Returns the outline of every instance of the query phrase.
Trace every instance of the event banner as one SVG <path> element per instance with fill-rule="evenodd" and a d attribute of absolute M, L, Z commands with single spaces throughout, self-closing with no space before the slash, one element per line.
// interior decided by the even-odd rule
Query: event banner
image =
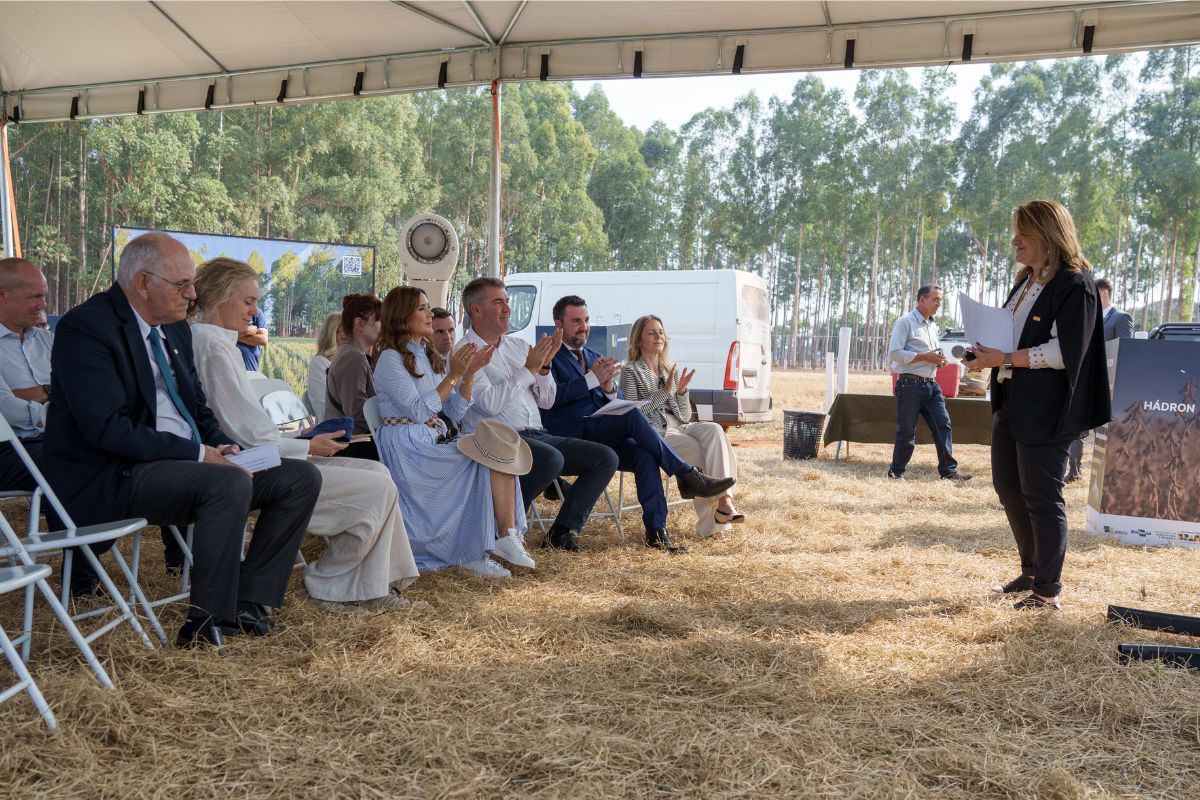
<path fill-rule="evenodd" d="M 1128 544 L 1200 548 L 1200 435 L 1200 342 L 1162 340 L 1120 339 L 1113 392 L 1113 421 L 1096 433 L 1086 524 L 1088 532 L 1115 537 Z"/>
<path fill-rule="evenodd" d="M 375 278 L 375 247 L 368 245 L 338 244 L 243 237 L 166 230 L 162 231 L 181 241 L 188 248 L 197 264 L 221 255 L 247 262 L 262 275 L 260 308 L 267 321 L 267 330 L 274 336 L 312 336 L 329 312 L 340 310 L 343 296 L 352 293 L 373 293 Z M 115 227 L 113 231 L 114 277 L 125 244 L 150 229 Z"/>

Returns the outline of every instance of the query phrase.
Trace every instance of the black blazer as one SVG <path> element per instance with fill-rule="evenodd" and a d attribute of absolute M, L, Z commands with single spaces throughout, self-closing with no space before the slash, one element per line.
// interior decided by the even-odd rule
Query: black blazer
<path fill-rule="evenodd" d="M 582 436 L 585 418 L 610 401 L 600 388 L 588 389 L 585 373 L 570 350 L 564 344 L 551 362 L 551 372 L 556 384 L 556 394 L 553 406 L 549 409 L 541 409 L 542 424 L 548 432 L 555 435 L 578 438 Z M 590 369 L 600 354 L 585 346 L 582 351 L 586 365 Z M 624 394 L 614 378 L 617 397 L 623 398 Z"/>
<path fill-rule="evenodd" d="M 1098 293 L 1090 271 L 1070 272 L 1061 268 L 1045 286 L 1035 301 L 1019 338 L 1017 350 L 1048 343 L 1055 322 L 1065 370 L 1015 368 L 1011 378 L 1002 383 L 997 381 L 998 370 L 993 370 L 990 381 L 992 409 L 996 411 L 1007 401 L 1010 429 L 1018 443 L 1034 445 L 1078 439 L 1083 432 L 1107 423 L 1111 418 L 1111 401 L 1108 383 L 1103 327 Z M 1006 304 L 1020 288 L 1019 284 L 1010 291 Z"/>
<path fill-rule="evenodd" d="M 52 385 L 44 442 L 45 474 L 77 526 L 127 518 L 131 484 L 130 467 L 137 463 L 164 460 L 197 461 L 199 447 L 192 440 L 155 430 L 157 401 L 150 359 L 134 312 L 120 287 L 115 284 L 64 315 L 57 325 L 52 353 Z M 195 369 L 190 328 L 185 321 L 161 326 L 180 395 L 207 445 L 231 444 L 207 406 Z"/>

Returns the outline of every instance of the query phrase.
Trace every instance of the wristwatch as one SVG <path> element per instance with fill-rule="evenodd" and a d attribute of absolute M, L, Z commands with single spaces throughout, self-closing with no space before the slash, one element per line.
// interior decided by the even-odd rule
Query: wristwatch
<path fill-rule="evenodd" d="M 1004 353 L 1003 358 L 1003 368 L 1011 370 L 1013 368 L 1012 357 L 1012 353 Z"/>

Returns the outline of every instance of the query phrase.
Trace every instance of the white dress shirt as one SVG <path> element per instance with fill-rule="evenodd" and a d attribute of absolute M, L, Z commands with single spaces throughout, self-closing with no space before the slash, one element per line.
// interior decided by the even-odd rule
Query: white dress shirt
<path fill-rule="evenodd" d="M 237 345 L 238 332 L 205 323 L 195 323 L 192 327 L 194 356 L 198 373 L 209 404 L 223 431 L 235 442 L 245 448 L 275 443 L 282 458 L 306 458 L 309 450 L 309 440 L 290 438 L 281 433 L 257 399 L 251 385 L 250 375 L 245 369 L 242 354 Z"/>
<path fill-rule="evenodd" d="M 897 374 L 911 374 L 926 378 L 934 378 L 938 365 L 931 362 L 914 360 L 917 355 L 938 350 L 940 346 L 935 323 L 930 319 L 925 319 L 917 308 L 898 318 L 894 324 L 889 347 L 889 356 Z"/>
<path fill-rule="evenodd" d="M 167 339 L 160 326 L 150 326 L 131 305 L 138 324 L 155 384 L 156 401 L 155 428 L 159 431 L 173 434 L 190 441 L 194 439 L 192 427 L 180 414 L 170 396 L 154 355 L 149 336 L 152 329 L 157 330 L 165 353 L 173 352 L 171 343 Z M 203 443 L 197 443 L 199 450 L 197 461 L 204 461 L 205 449 Z"/>
<path fill-rule="evenodd" d="M 42 434 L 49 404 L 23 400 L 12 393 L 11 389 L 23 389 L 51 384 L 51 353 L 54 335 L 48 330 L 37 327 L 26 328 L 23 337 L 0 323 L 0 409 L 19 438 L 27 438 Z"/>
<path fill-rule="evenodd" d="M 522 339 L 509 336 L 502 336 L 490 363 L 476 373 L 472 394 L 472 403 L 463 420 L 463 432 L 472 432 L 483 419 L 493 418 L 520 431 L 528 429 L 543 429 L 539 409 L 552 407 L 556 396 L 556 385 L 551 374 L 535 376 L 525 365 L 531 346 Z M 488 345 L 474 330 L 469 330 L 462 341 L 483 347 Z"/>

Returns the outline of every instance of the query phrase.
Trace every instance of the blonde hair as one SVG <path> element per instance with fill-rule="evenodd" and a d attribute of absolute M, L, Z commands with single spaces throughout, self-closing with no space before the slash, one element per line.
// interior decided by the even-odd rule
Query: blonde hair
<path fill-rule="evenodd" d="M 232 258 L 222 256 L 202 263 L 197 270 L 197 278 L 194 286 L 196 293 L 192 314 L 197 322 L 205 322 L 207 315 L 215 313 L 217 307 L 229 299 L 233 294 L 237 286 L 248 280 L 254 281 L 257 286 L 259 275 L 255 269 L 246 263 Z"/>
<path fill-rule="evenodd" d="M 646 327 L 651 322 L 657 322 L 664 327 L 664 346 L 658 360 L 658 367 L 662 377 L 668 377 L 674 367 L 669 356 L 669 339 L 666 335 L 665 326 L 661 318 L 655 315 L 646 315 L 637 319 L 633 324 L 629 340 L 628 360 L 631 364 L 641 359 L 641 350 L 640 341 Z"/>
<path fill-rule="evenodd" d="M 1061 204 L 1052 200 L 1033 200 L 1020 205 L 1014 212 L 1013 223 L 1015 231 L 1020 235 L 1033 240 L 1047 254 L 1047 262 L 1038 277 L 1038 282 L 1045 285 L 1052 279 L 1059 269 L 1075 272 L 1092 269 L 1090 262 L 1083 256 L 1074 222 L 1068 210 Z M 1024 265 L 1017 277 L 1018 283 L 1026 280 L 1033 270 L 1032 265 Z"/>
<path fill-rule="evenodd" d="M 340 327 L 341 312 L 331 312 L 324 320 L 318 331 L 316 344 L 317 354 L 331 359 L 338 347 L 337 340 L 337 334 Z"/>

